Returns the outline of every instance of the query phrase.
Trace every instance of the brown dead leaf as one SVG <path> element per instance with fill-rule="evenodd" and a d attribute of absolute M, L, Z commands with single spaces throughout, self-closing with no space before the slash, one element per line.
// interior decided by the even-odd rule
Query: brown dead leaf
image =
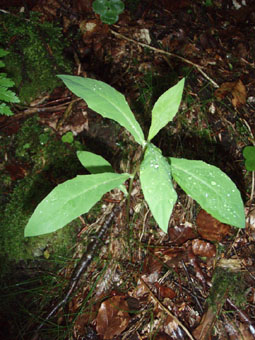
<path fill-rule="evenodd" d="M 197 340 L 210 340 L 212 339 L 211 335 L 211 331 L 213 326 L 215 322 L 216 317 L 214 312 L 213 311 L 212 307 L 209 307 L 205 314 L 203 316 L 200 323 L 195 329 L 192 333 L 193 337 Z"/>
<path fill-rule="evenodd" d="M 160 296 L 160 297 L 164 298 L 168 298 L 173 299 L 176 295 L 176 293 L 170 288 L 164 285 L 160 285 L 157 281 L 155 284 L 155 286 L 157 289 Z"/>
<path fill-rule="evenodd" d="M 164 327 L 164 332 L 171 337 L 172 336 L 178 334 L 180 330 L 180 334 L 182 333 L 178 324 L 169 314 L 164 322 L 163 329 Z"/>
<path fill-rule="evenodd" d="M 241 106 L 245 104 L 246 102 L 247 94 L 246 89 L 242 81 L 239 79 L 238 81 L 234 82 L 226 82 L 222 84 L 221 85 L 215 92 L 215 95 L 217 99 L 221 100 L 226 97 L 227 94 L 231 93 L 233 97 L 232 102 L 233 106 L 236 108 Z"/>
<path fill-rule="evenodd" d="M 150 254 L 146 257 L 144 262 L 143 273 L 147 277 L 153 274 L 157 277 L 160 273 L 163 265 L 159 258 L 156 255 Z"/>
<path fill-rule="evenodd" d="M 198 233 L 205 239 L 211 241 L 221 241 L 226 235 L 230 234 L 232 229 L 231 226 L 222 223 L 217 220 L 205 211 L 201 210 L 198 215 L 196 220 L 197 228 Z"/>
<path fill-rule="evenodd" d="M 254 333 L 253 335 L 250 333 L 248 328 L 246 324 L 242 323 L 241 323 L 239 328 L 240 334 L 240 340 L 243 339 L 247 340 L 251 340 L 254 339 Z"/>
<path fill-rule="evenodd" d="M 192 250 L 194 254 L 199 256 L 206 257 L 210 258 L 215 256 L 216 254 L 216 249 L 215 245 L 205 241 L 197 239 L 196 239 L 192 241 Z"/>
<path fill-rule="evenodd" d="M 169 228 L 168 231 L 169 238 L 171 242 L 178 245 L 182 245 L 184 243 L 188 240 L 194 239 L 196 236 L 196 234 L 194 230 L 191 225 L 181 224 Z"/>
<path fill-rule="evenodd" d="M 103 336 L 103 339 L 112 339 L 122 333 L 126 328 L 129 322 L 130 318 L 128 311 L 128 305 L 123 296 L 115 296 L 103 302 L 100 307 L 98 313 L 96 320 L 97 325 L 96 329 L 98 334 Z"/>

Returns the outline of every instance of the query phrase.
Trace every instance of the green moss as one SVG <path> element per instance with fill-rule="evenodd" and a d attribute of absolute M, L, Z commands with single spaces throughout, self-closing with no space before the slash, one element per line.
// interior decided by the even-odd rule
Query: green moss
<path fill-rule="evenodd" d="M 66 255 L 68 250 L 73 243 L 78 224 L 74 222 L 72 225 L 66 227 L 53 234 L 31 238 L 24 238 L 24 228 L 33 211 L 33 207 L 48 193 L 52 185 L 39 175 L 35 175 L 20 181 L 11 195 L 11 198 L 4 209 L 3 216 L 0 226 L 1 233 L 0 240 L 0 255 L 7 260 L 22 260 L 33 259 L 31 258 L 42 256 L 45 249 L 47 249 L 50 254 Z"/>
<path fill-rule="evenodd" d="M 28 103 L 35 98 L 45 92 L 50 92 L 57 86 L 62 85 L 55 74 L 64 73 L 71 73 L 71 62 L 64 57 L 64 48 L 68 45 L 62 35 L 61 29 L 48 22 L 41 23 L 37 14 L 32 13 L 30 19 L 26 20 L 22 15 L 18 17 L 6 14 L 0 14 L 0 40 L 4 48 L 10 52 L 8 56 L 4 59 L 6 72 L 14 80 L 21 103 Z"/>
<path fill-rule="evenodd" d="M 245 299 L 244 290 L 245 285 L 244 278 L 241 272 L 235 272 L 218 267 L 215 271 L 212 281 L 213 284 L 207 301 L 209 305 L 213 307 L 216 312 L 218 304 L 222 306 L 225 302 L 228 297 L 233 303 L 235 303 L 238 307 L 245 303 Z"/>
<path fill-rule="evenodd" d="M 0 256 L 5 262 L 15 260 L 15 261 L 31 259 L 42 255 L 46 248 L 50 255 L 67 255 L 67 250 L 71 249 L 79 224 L 78 220 L 60 230 L 55 233 L 43 236 L 30 238 L 24 238 L 24 229 L 34 209 L 39 203 L 56 185 L 65 180 L 76 176 L 78 172 L 82 172 L 83 168 L 77 159 L 74 148 L 68 147 L 48 129 L 44 129 L 37 121 L 37 116 L 27 120 L 14 138 L 7 139 L 3 138 L 3 149 L 0 153 L 5 152 L 10 155 L 14 152 L 13 158 L 20 163 L 29 163 L 30 173 L 23 179 L 18 181 L 10 195 L 5 200 L 0 209 L 1 218 L 0 227 Z M 9 144 L 5 141 L 9 140 Z"/>

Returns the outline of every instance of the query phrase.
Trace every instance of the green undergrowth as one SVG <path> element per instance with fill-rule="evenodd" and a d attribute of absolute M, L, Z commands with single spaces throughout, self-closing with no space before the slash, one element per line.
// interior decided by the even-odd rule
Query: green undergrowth
<path fill-rule="evenodd" d="M 66 255 L 67 249 L 70 249 L 75 241 L 76 230 L 81 227 L 78 220 L 74 221 L 65 229 L 59 231 L 50 236 L 49 235 L 33 238 L 24 238 L 24 228 L 37 204 L 59 183 L 76 175 L 78 171 L 83 171 L 75 156 L 75 149 L 63 142 L 50 129 L 41 127 L 36 116 L 27 120 L 17 134 L 9 138 L 3 136 L 0 141 L 2 147 L 0 153 L 1 159 L 4 159 L 4 154 L 8 154 L 9 159 L 19 164 L 27 169 L 27 173 L 25 177 L 13 183 L 7 171 L 4 171 L 1 192 L 1 202 L 0 213 L 2 217 L 0 224 L 1 235 L 0 238 L 0 257 L 4 262 L 26 260 L 35 258 L 44 257 L 46 252 L 47 256 L 60 255 Z M 3 163 L 1 168 L 5 169 Z"/>
<path fill-rule="evenodd" d="M 0 278 L 1 282 L 0 293 L 0 323 L 6 325 L 0 334 L 0 338 L 9 339 L 27 339 L 28 334 L 32 336 L 31 325 L 40 323 L 40 311 L 47 310 L 53 299 L 58 299 L 66 286 L 67 282 L 59 273 L 63 270 L 73 257 L 74 248 L 77 242 L 77 233 L 81 230 L 82 225 L 79 219 L 73 220 L 68 226 L 52 234 L 30 238 L 24 238 L 24 228 L 38 203 L 60 182 L 73 177 L 78 173 L 85 172 L 75 156 L 75 142 L 71 145 L 63 142 L 53 131 L 40 125 L 36 116 L 26 120 L 16 135 L 8 136 L 0 135 L 0 164 L 3 177 L 0 190 L 0 265 L 1 269 Z M 26 169 L 26 174 L 24 178 L 14 180 L 8 172 L 4 160 L 7 154 L 9 163 L 18 164 Z M 63 328 L 55 324 L 47 330 L 51 335 L 45 334 L 44 339 L 62 339 Z"/>
<path fill-rule="evenodd" d="M 21 102 L 27 104 L 37 97 L 49 92 L 61 83 L 55 75 L 64 72 L 71 73 L 71 62 L 64 55 L 64 50 L 68 43 L 63 37 L 62 32 L 60 27 L 55 26 L 51 23 L 47 22 L 41 23 L 39 18 L 39 14 L 31 12 L 29 19 L 25 18 L 23 14 L 16 16 L 4 13 L 0 13 L 0 36 L 1 46 L 10 53 L 4 58 L 5 70 L 10 78 L 15 82 L 17 93 Z"/>
<path fill-rule="evenodd" d="M 27 262 L 25 267 L 22 262 L 19 266 L 13 264 L 9 265 L 10 274 L 2 281 L 0 291 L 1 296 L 0 303 L 0 316 L 1 324 L 5 325 L 2 329 L 0 334 L 2 339 L 8 340 L 17 339 L 31 339 L 34 334 L 35 325 L 38 325 L 41 321 L 40 315 L 48 308 L 54 299 L 57 300 L 62 295 L 65 288 L 68 283 L 66 279 L 62 276 L 63 270 L 71 260 L 67 256 L 63 257 L 58 256 L 53 259 L 43 259 L 35 261 L 31 261 Z M 44 334 L 44 339 L 64 339 L 67 332 L 67 327 L 61 327 L 52 321 L 50 326 Z"/>

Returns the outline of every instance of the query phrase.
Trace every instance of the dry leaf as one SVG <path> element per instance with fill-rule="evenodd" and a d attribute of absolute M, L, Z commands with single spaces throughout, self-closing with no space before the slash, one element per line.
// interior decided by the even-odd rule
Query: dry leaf
<path fill-rule="evenodd" d="M 199 256 L 206 257 L 210 258 L 215 256 L 216 254 L 216 247 L 215 245 L 205 241 L 197 239 L 196 239 L 192 241 L 192 250 L 194 254 Z"/>
<path fill-rule="evenodd" d="M 228 225 L 220 222 L 205 211 L 201 210 L 198 215 L 196 220 L 197 228 L 198 233 L 205 239 L 209 240 L 210 241 L 221 241 L 226 235 L 230 234 L 232 228 Z"/>
<path fill-rule="evenodd" d="M 192 333 L 193 337 L 197 340 L 210 340 L 212 339 L 211 335 L 211 331 L 213 326 L 215 322 L 216 317 L 214 312 L 213 311 L 212 307 L 209 307 L 208 309 L 203 316 L 200 323 L 195 329 Z"/>
<path fill-rule="evenodd" d="M 233 97 L 232 102 L 233 106 L 236 108 L 246 103 L 247 95 L 246 89 L 244 85 L 240 79 L 238 81 L 234 82 L 226 82 L 222 84 L 221 85 L 215 92 L 215 95 L 217 99 L 222 100 L 227 94 L 231 93 Z"/>
<path fill-rule="evenodd" d="M 103 302 L 100 307 L 98 313 L 96 320 L 97 325 L 96 329 L 99 335 L 103 335 L 103 339 L 112 339 L 122 333 L 126 328 L 129 322 L 130 318 L 128 311 L 128 305 L 124 297 L 120 296 L 115 296 Z"/>
<path fill-rule="evenodd" d="M 175 244 L 180 245 L 181 245 L 187 241 L 188 240 L 194 239 L 196 236 L 196 234 L 192 226 L 185 224 L 180 224 L 182 225 L 177 225 L 168 229 L 168 233 L 170 241 Z"/>
<path fill-rule="evenodd" d="M 158 293 L 160 296 L 160 297 L 164 298 L 168 298 L 173 299 L 176 295 L 176 293 L 170 288 L 164 285 L 160 285 L 157 281 L 155 284 L 156 289 L 157 287 Z"/>

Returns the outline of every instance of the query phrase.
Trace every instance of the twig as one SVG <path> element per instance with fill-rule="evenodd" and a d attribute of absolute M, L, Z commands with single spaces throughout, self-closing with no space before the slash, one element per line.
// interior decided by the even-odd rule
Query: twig
<path fill-rule="evenodd" d="M 149 293 L 152 298 L 161 308 L 162 309 L 179 325 L 184 331 L 191 340 L 194 340 L 193 336 L 191 334 L 188 330 L 175 315 L 170 312 L 157 298 L 152 292 L 148 286 L 142 278 L 140 276 L 140 279 L 143 285 Z"/>
<path fill-rule="evenodd" d="M 187 64 L 189 64 L 196 68 L 207 80 L 211 82 L 212 85 L 216 88 L 220 87 L 219 86 L 216 82 L 209 77 L 202 69 L 202 66 L 199 65 L 185 58 L 173 53 L 165 51 L 161 49 L 156 48 L 144 43 L 138 41 L 127 37 L 111 29 L 110 31 L 111 33 L 119 38 L 120 38 L 124 39 L 133 43 L 149 49 L 154 51 L 157 53 L 164 54 L 168 56 L 176 58 L 186 63 Z"/>
<path fill-rule="evenodd" d="M 240 319 L 243 323 L 247 324 L 250 332 L 254 337 L 255 335 L 255 329 L 254 325 L 252 321 L 245 312 L 241 310 L 228 298 L 226 300 L 229 305 L 237 312 L 240 318 Z"/>
<path fill-rule="evenodd" d="M 95 254 L 104 235 L 108 229 L 111 224 L 114 217 L 120 207 L 116 205 L 108 216 L 100 230 L 98 234 L 96 239 L 92 239 L 89 244 L 86 251 L 73 271 L 67 291 L 63 299 L 56 305 L 54 307 L 48 314 L 45 318 L 37 328 L 35 332 L 34 336 L 32 340 L 37 339 L 38 335 L 38 331 L 42 328 L 46 321 L 50 319 L 58 310 L 61 307 L 65 305 L 76 287 L 82 274 L 87 270 L 89 266 L 92 261 Z"/>
<path fill-rule="evenodd" d="M 72 104 L 83 99 L 77 98 L 73 100 L 65 103 L 53 106 L 41 107 L 30 107 L 24 110 L 23 111 L 12 116 L 8 116 L 6 120 L 5 119 L 1 125 L 0 124 L 0 129 L 4 128 L 8 126 L 14 121 L 26 118 L 35 114 L 45 113 L 48 112 L 65 111 L 67 108 L 67 106 Z"/>

